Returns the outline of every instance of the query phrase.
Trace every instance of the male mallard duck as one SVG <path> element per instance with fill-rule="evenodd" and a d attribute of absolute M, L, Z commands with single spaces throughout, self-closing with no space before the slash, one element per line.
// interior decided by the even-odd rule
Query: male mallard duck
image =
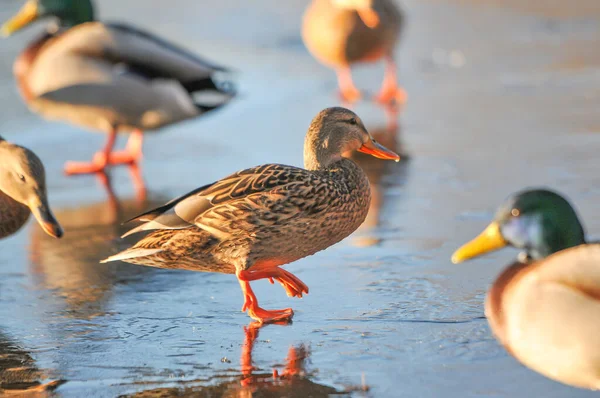
<path fill-rule="evenodd" d="M 46 187 L 44 166 L 38 157 L 28 149 L 8 142 L 0 136 L 0 238 L 4 238 L 18 231 L 28 220 L 30 213 L 33 213 L 38 222 L 45 232 L 54 237 L 59 238 L 63 235 L 63 230 L 53 215 L 48 203 Z"/>
<path fill-rule="evenodd" d="M 406 92 L 397 84 L 396 67 L 394 59 L 394 49 L 402 27 L 403 17 L 393 0 L 313 0 L 304 15 L 302 31 L 303 41 L 313 56 L 322 63 L 335 68 L 342 97 L 347 101 L 353 102 L 361 98 L 360 92 L 353 84 L 350 65 L 359 62 L 372 62 L 385 57 L 386 67 L 385 75 L 381 89 L 376 98 L 381 103 L 395 102 L 402 103 L 406 100 Z"/>
<path fill-rule="evenodd" d="M 58 29 L 54 26 L 27 47 L 15 62 L 14 71 L 21 94 L 30 109 L 49 119 L 61 119 L 92 130 L 99 130 L 108 134 L 107 143 L 90 163 L 68 162 L 65 168 L 66 174 L 77 174 L 102 172 L 108 164 L 135 164 L 142 156 L 142 131 L 155 129 L 183 120 L 195 117 L 224 104 L 231 97 L 216 86 L 212 75 L 225 69 L 209 63 L 157 37 L 127 25 L 95 22 L 92 2 L 88 0 L 28 0 L 19 13 L 2 27 L 2 33 L 9 35 L 41 17 L 54 16 L 58 22 Z M 221 92 L 223 99 L 216 105 L 202 105 L 193 96 L 206 90 Z M 125 151 L 113 152 L 117 132 L 123 130 L 132 132 Z"/>
<path fill-rule="evenodd" d="M 384 159 L 399 160 L 399 156 L 374 141 L 357 115 L 350 110 L 335 107 L 323 110 L 313 119 L 307 133 L 304 148 L 304 169 L 280 164 L 268 164 L 240 171 L 212 184 L 197 189 L 158 208 L 133 219 L 145 222 L 123 236 L 137 232 L 154 230 L 132 247 L 103 261 L 121 261 L 157 267 L 236 274 L 245 299 L 242 311 L 248 310 L 250 316 L 260 322 L 268 322 L 290 319 L 294 313 L 291 309 L 268 311 L 261 308 L 248 282 L 266 278 L 279 280 L 289 295 L 301 297 L 303 293 L 308 293 L 308 287 L 294 275 L 279 267 L 322 250 L 342 240 L 356 230 L 366 217 L 370 199 L 369 181 L 361 168 L 341 154 L 357 150 Z"/>
<path fill-rule="evenodd" d="M 574 386 L 592 389 L 600 389 L 600 340 L 597 335 L 600 328 L 600 244 L 585 243 L 583 228 L 573 208 L 562 196 L 548 190 L 536 189 L 517 193 L 508 199 L 500 208 L 494 220 L 479 236 L 456 251 L 451 258 L 456 263 L 508 245 L 525 250 L 525 262 L 517 262 L 503 271 L 488 292 L 485 309 L 489 324 L 497 338 L 510 353 L 528 367 L 552 379 Z"/>

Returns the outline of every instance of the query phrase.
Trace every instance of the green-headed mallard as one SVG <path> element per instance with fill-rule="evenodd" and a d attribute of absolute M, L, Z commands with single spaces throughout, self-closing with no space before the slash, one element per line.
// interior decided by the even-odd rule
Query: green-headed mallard
<path fill-rule="evenodd" d="M 48 203 L 44 167 L 39 158 L 32 152 L 26 148 L 11 143 L 0 137 L 0 238 L 4 238 L 18 231 L 27 221 L 31 212 L 45 232 L 54 237 L 59 238 L 63 235 L 63 230 L 53 215 Z"/>
<path fill-rule="evenodd" d="M 126 234 L 144 231 L 152 231 L 132 247 L 103 261 L 122 261 L 150 266 L 236 274 L 246 299 L 242 311 L 248 310 L 250 316 L 260 322 L 269 322 L 289 319 L 294 314 L 291 309 L 268 311 L 261 308 L 248 282 L 266 278 L 278 280 L 290 296 L 299 296 L 308 292 L 307 286 L 294 275 L 284 270 L 280 266 L 313 254 L 338 242 L 356 230 L 366 217 L 370 200 L 369 182 L 363 170 L 351 160 L 341 155 L 351 151 L 360 151 L 384 159 L 400 160 L 397 155 L 374 141 L 356 114 L 344 108 L 329 108 L 320 112 L 312 121 L 306 136 L 304 148 L 304 168 L 275 164 L 268 164 L 240 171 L 212 184 L 206 185 L 134 219 L 145 222 Z"/>
<path fill-rule="evenodd" d="M 53 25 L 40 37 L 29 45 L 15 61 L 14 71 L 20 92 L 30 109 L 49 119 L 65 120 L 83 127 L 108 133 L 108 140 L 103 149 L 95 155 L 91 163 L 68 162 L 64 170 L 69 174 L 101 172 L 110 164 L 135 164 L 142 156 L 142 131 L 155 129 L 183 120 L 198 116 L 225 103 L 231 96 L 218 88 L 213 78 L 215 72 L 225 70 L 157 37 L 128 25 L 95 21 L 91 0 L 28 0 L 19 13 L 2 27 L 2 33 L 8 35 L 43 17 L 55 17 L 59 26 Z M 204 104 L 194 98 L 195 93 L 213 91 L 223 94 L 217 104 Z M 113 152 L 118 131 L 131 132 L 126 151 Z"/>
<path fill-rule="evenodd" d="M 397 84 L 396 67 L 394 59 L 394 49 L 400 34 L 403 21 L 402 14 L 392 0 L 313 0 L 304 15 L 302 31 L 303 41 L 313 56 L 322 63 L 335 68 L 342 97 L 346 100 L 352 102 L 360 99 L 361 93 L 353 84 L 350 66 L 358 62 L 372 62 L 384 58 L 386 63 L 385 75 L 380 92 L 376 98 L 379 102 L 386 103 L 392 102 L 403 103 L 406 99 L 406 92 Z"/>
<path fill-rule="evenodd" d="M 592 389 L 600 389 L 600 340 L 597 335 L 600 328 L 600 244 L 585 242 L 584 230 L 575 211 L 565 199 L 556 193 L 542 189 L 521 191 L 512 196 L 500 207 L 494 220 L 479 236 L 456 251 L 451 258 L 456 263 L 508 245 L 525 250 L 522 260 L 510 266 L 502 272 L 488 292 L 485 307 L 488 321 L 496 337 L 511 354 L 528 367 L 552 379 L 574 386 Z"/>

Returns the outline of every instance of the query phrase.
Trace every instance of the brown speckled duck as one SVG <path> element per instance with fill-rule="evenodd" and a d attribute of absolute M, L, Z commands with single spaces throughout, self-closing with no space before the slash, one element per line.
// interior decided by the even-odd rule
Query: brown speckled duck
<path fill-rule="evenodd" d="M 259 322 L 271 322 L 290 319 L 294 313 L 291 309 L 269 311 L 261 308 L 248 282 L 260 279 L 277 280 L 291 297 L 308 293 L 308 286 L 281 266 L 322 250 L 342 240 L 356 230 L 366 217 L 370 200 L 369 182 L 363 170 L 355 163 L 341 154 L 357 150 L 383 159 L 400 160 L 398 155 L 375 142 L 355 113 L 344 108 L 335 107 L 323 110 L 312 121 L 306 136 L 304 150 L 304 168 L 278 164 L 268 164 L 240 171 L 212 184 L 206 185 L 134 219 L 145 222 L 130 231 L 126 235 L 142 231 L 152 231 L 132 247 L 103 261 L 121 261 L 157 267 L 235 274 L 239 280 L 245 301 L 242 309 Z"/>
<path fill-rule="evenodd" d="M 350 66 L 359 62 L 373 62 L 384 57 L 386 64 L 385 76 L 380 92 L 375 99 L 383 103 L 404 103 L 407 96 L 404 90 L 397 85 L 396 65 L 394 58 L 394 49 L 401 31 L 403 20 L 402 14 L 393 0 L 313 0 L 304 16 L 302 31 L 303 41 L 313 56 L 322 63 L 336 69 L 341 95 L 346 101 L 353 102 L 361 98 L 361 93 L 353 84 Z"/>
<path fill-rule="evenodd" d="M 43 165 L 39 158 L 31 151 L 23 147 L 11 143 L 0 137 L 0 238 L 4 238 L 18 231 L 27 221 L 32 212 L 36 219 L 45 232 L 54 237 L 59 238 L 63 235 L 63 230 L 53 215 L 48 203 L 45 181 L 45 173 Z"/>
<path fill-rule="evenodd" d="M 91 0 L 28 0 L 19 13 L 2 27 L 2 34 L 9 35 L 39 19 L 54 17 L 58 24 L 53 24 L 36 40 L 31 43 L 15 61 L 14 72 L 21 95 L 30 109 L 48 119 L 66 121 L 91 130 L 101 131 L 109 135 L 106 144 L 88 163 L 70 162 L 65 165 L 66 174 L 80 174 L 102 172 L 108 165 L 137 163 L 141 159 L 143 131 L 154 130 L 184 120 L 197 117 L 226 103 L 234 94 L 218 87 L 213 79 L 216 72 L 225 70 L 151 34 L 121 23 L 104 23 L 96 21 Z M 126 150 L 117 152 L 113 150 L 118 132 L 131 132 Z M 200 98 L 196 95 L 209 92 L 215 94 L 213 99 Z"/>

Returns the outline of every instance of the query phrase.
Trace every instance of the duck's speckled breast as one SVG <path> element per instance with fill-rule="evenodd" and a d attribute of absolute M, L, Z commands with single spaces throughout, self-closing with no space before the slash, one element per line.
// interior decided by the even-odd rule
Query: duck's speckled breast
<path fill-rule="evenodd" d="M 362 169 L 351 160 L 343 159 L 327 170 L 315 172 L 323 175 L 321 181 L 328 182 L 311 186 L 309 190 L 298 192 L 298 196 L 289 196 L 274 204 L 281 207 L 277 214 L 285 214 L 288 207 L 291 213 L 300 206 L 306 210 L 289 218 L 281 217 L 281 222 L 262 229 L 250 240 L 248 256 L 243 267 L 248 268 L 257 263 L 268 262 L 270 266 L 286 264 L 325 249 L 342 240 L 355 231 L 365 219 L 368 212 L 371 196 L 368 179 Z"/>
<path fill-rule="evenodd" d="M 28 207 L 16 201 L 0 191 L 0 239 L 11 235 L 18 231 L 27 221 L 31 212 Z"/>

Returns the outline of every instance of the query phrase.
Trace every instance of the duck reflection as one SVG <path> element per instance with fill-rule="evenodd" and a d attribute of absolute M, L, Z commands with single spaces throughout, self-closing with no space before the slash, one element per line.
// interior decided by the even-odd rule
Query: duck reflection
<path fill-rule="evenodd" d="M 147 189 L 140 170 L 139 166 L 136 164 L 132 164 L 127 167 L 131 181 L 135 191 L 135 196 L 137 201 L 141 204 L 146 200 L 147 193 Z M 100 172 L 95 175 L 107 191 L 109 196 L 109 199 L 113 205 L 116 205 L 118 201 L 117 200 L 113 190 L 109 175 L 105 172 Z"/>
<path fill-rule="evenodd" d="M 145 210 L 165 203 L 169 199 L 158 195 L 140 202 L 139 197 L 119 200 L 115 196 L 107 178 L 109 198 L 102 202 L 87 205 L 56 209 L 56 215 L 63 225 L 66 231 L 64 239 L 54 242 L 34 227 L 30 231 L 30 268 L 37 285 L 45 289 L 54 290 L 66 303 L 69 314 L 75 318 L 88 319 L 104 314 L 103 308 L 115 283 L 137 275 L 156 271 L 150 268 L 134 266 L 129 264 L 107 265 L 100 265 L 98 261 L 117 250 L 117 238 L 127 230 L 121 223 Z M 128 244 L 124 241 L 119 244 Z"/>
<path fill-rule="evenodd" d="M 241 390 L 245 389 L 251 393 L 260 392 L 262 397 L 266 391 L 278 392 L 277 396 L 293 396 L 288 394 L 288 390 L 302 390 L 305 394 L 297 396 L 308 396 L 310 391 L 322 391 L 330 393 L 335 392 L 335 389 L 311 382 L 307 377 L 306 364 L 310 354 L 309 348 L 302 344 L 296 347 L 290 347 L 285 362 L 285 368 L 280 372 L 275 369 L 270 373 L 254 373 L 255 368 L 252 364 L 252 352 L 254 345 L 259 333 L 260 327 L 259 323 L 252 323 L 244 328 L 245 338 L 240 359 L 242 378 L 240 382 Z"/>
<path fill-rule="evenodd" d="M 178 388 L 161 388 L 143 391 L 128 396 L 131 397 L 165 397 L 188 396 L 204 396 L 211 397 L 216 396 L 230 398 L 269 397 L 328 397 L 333 394 L 340 394 L 349 391 L 339 391 L 332 387 L 316 383 L 310 380 L 306 367 L 311 352 L 304 344 L 290 347 L 285 362 L 285 366 L 281 371 L 275 370 L 268 372 L 254 372 L 258 370 L 252 364 L 252 352 L 261 327 L 258 323 L 253 323 L 244 328 L 244 342 L 242 346 L 240 362 L 241 366 L 241 380 L 229 380 L 215 385 Z"/>
<path fill-rule="evenodd" d="M 401 128 L 398 120 L 399 108 L 385 107 L 387 120 L 385 125 L 373 128 L 368 126 L 369 131 L 375 140 L 400 155 L 400 163 L 382 162 L 374 157 L 357 152 L 353 152 L 349 157 L 363 168 L 369 180 L 371 189 L 371 201 L 368 214 L 364 222 L 355 233 L 352 239 L 353 244 L 361 247 L 377 245 L 381 240 L 376 230 L 381 220 L 381 210 L 384 204 L 387 177 L 394 175 L 394 181 L 402 180 L 406 177 L 408 158 L 404 151 L 400 137 L 401 133 Z"/>
<path fill-rule="evenodd" d="M 131 181 L 135 191 L 135 197 L 140 206 L 146 201 L 147 193 L 147 189 L 144 181 L 141 175 L 140 169 L 138 165 L 134 164 L 127 167 Z M 108 196 L 108 203 L 111 207 L 112 213 L 118 212 L 119 202 L 112 185 L 110 175 L 106 172 L 97 172 L 95 174 L 96 178 L 106 191 Z"/>
<path fill-rule="evenodd" d="M 0 330 L 0 395 L 27 396 L 36 396 L 41 397 L 50 395 L 49 392 L 55 389 L 65 381 L 62 380 L 55 380 L 43 383 L 41 380 L 46 380 L 50 377 L 37 367 L 33 358 L 27 351 Z"/>

